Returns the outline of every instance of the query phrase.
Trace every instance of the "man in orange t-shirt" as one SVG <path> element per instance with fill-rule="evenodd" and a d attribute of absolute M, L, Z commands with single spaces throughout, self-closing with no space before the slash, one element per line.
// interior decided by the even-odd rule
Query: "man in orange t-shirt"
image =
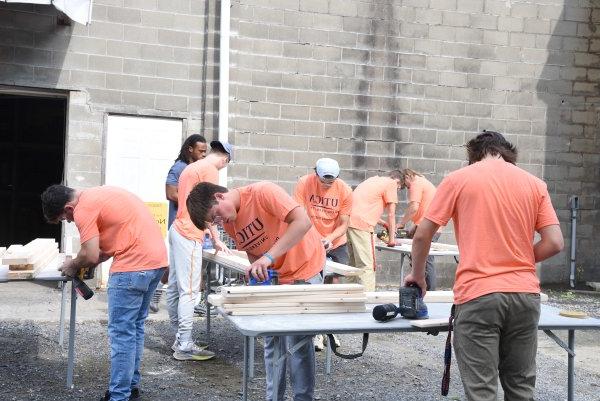
<path fill-rule="evenodd" d="M 271 182 L 260 182 L 228 191 L 225 187 L 207 183 L 201 183 L 194 188 L 187 199 L 187 206 L 193 223 L 202 230 L 210 223 L 222 224 L 227 233 L 235 240 L 237 249 L 245 251 L 251 264 L 246 270 L 246 276 L 251 275 L 263 282 L 268 275 L 268 267 L 277 270 L 280 284 L 307 283 L 322 283 L 322 270 L 325 264 L 325 251 L 321 241 L 321 236 L 312 225 L 304 209 L 281 188 Z M 307 341 L 290 356 L 289 365 L 294 400 L 313 400 L 315 377 L 315 352 L 312 341 Z M 275 343 L 273 337 L 265 337 L 265 359 L 268 401 L 284 399 L 285 387 L 286 363 L 279 368 L 278 389 L 273 389 L 273 359 Z M 306 336 L 287 336 L 280 339 L 280 355 L 284 355 L 299 343 L 306 340 Z"/>
<path fill-rule="evenodd" d="M 316 161 L 315 174 L 309 174 L 300 178 L 295 188 L 294 197 L 297 202 L 305 208 L 311 221 L 321 236 L 326 252 L 326 256 L 335 262 L 348 264 L 348 257 L 346 232 L 352 207 L 352 190 L 344 181 L 338 178 L 340 171 L 337 161 L 329 158 L 323 158 Z"/>
<path fill-rule="evenodd" d="M 540 311 L 540 287 L 535 264 L 560 252 L 563 247 L 562 233 L 545 182 L 516 166 L 517 149 L 499 133 L 486 131 L 467 143 L 469 165 L 450 174 L 441 183 L 431 204 L 415 234 L 412 247 L 413 272 L 406 277 L 404 284 L 416 283 L 425 295 L 426 289 L 424 273 L 426 259 L 433 234 L 452 217 L 460 256 L 454 287 L 454 341 L 455 353 L 467 400 L 496 400 L 498 374 L 507 400 L 532 400 L 535 388 L 536 370 L 537 329 Z M 534 232 L 540 233 L 540 240 L 534 243 Z M 447 388 L 449 376 L 445 376 L 444 388 Z"/>
<path fill-rule="evenodd" d="M 44 215 L 49 223 L 58 223 L 64 220 L 75 223 L 80 234 L 81 249 L 73 260 L 66 260 L 61 269 L 64 275 L 73 277 L 83 268 L 92 268 L 112 257 L 108 287 L 108 331 L 111 349 L 110 387 L 102 399 L 108 401 L 130 400 L 138 397 L 141 378 L 140 371 L 144 340 L 144 325 L 152 295 L 168 263 L 165 245 L 158 225 L 145 204 L 135 195 L 121 188 L 105 186 L 77 190 L 61 185 L 52 185 L 41 196 Z"/>
<path fill-rule="evenodd" d="M 435 186 L 421 174 L 411 169 L 403 169 L 401 172 L 401 189 L 407 188 L 408 194 L 408 205 L 403 216 L 397 226 L 397 228 L 403 229 L 409 221 L 414 223 L 409 232 L 409 238 L 413 237 L 417 227 L 421 222 L 435 194 L 436 190 Z M 427 290 L 436 290 L 436 275 L 434 263 L 434 256 L 429 255 L 427 259 L 426 266 L 426 276 Z M 436 242 L 439 238 L 441 233 L 437 232 L 433 237 L 431 241 Z"/>
<path fill-rule="evenodd" d="M 178 206 L 176 218 L 169 230 L 169 246 L 170 255 L 169 284 L 166 295 L 167 307 L 171 324 L 176 333 L 174 342 L 171 348 L 174 352 L 173 357 L 178 360 L 202 361 L 214 357 L 214 353 L 206 350 L 207 343 L 194 343 L 192 331 L 193 327 L 194 307 L 199 300 L 202 272 L 202 245 L 205 239 L 205 231 L 197 228 L 191 221 L 186 205 L 188 195 L 194 186 L 201 182 L 218 183 L 218 170 L 227 166 L 232 156 L 233 151 L 230 144 L 212 140 L 210 153 L 204 158 L 189 164 L 182 172 L 179 178 L 178 189 Z M 213 225 L 209 225 L 208 229 L 216 250 L 227 250 L 226 246 L 220 241 L 218 233 Z"/>
<path fill-rule="evenodd" d="M 398 200 L 398 190 L 400 186 L 400 171 L 394 170 L 385 177 L 377 176 L 371 177 L 359 184 L 354 190 L 352 200 L 352 211 L 350 216 L 349 227 L 347 231 L 350 264 L 362 270 L 362 274 L 357 279 L 349 277 L 348 281 L 357 281 L 365 286 L 365 291 L 375 291 L 375 263 L 373 231 L 383 212 L 387 210 L 387 225 L 390 233 L 395 233 L 395 213 Z M 389 247 L 395 246 L 395 236 L 390 234 Z"/>

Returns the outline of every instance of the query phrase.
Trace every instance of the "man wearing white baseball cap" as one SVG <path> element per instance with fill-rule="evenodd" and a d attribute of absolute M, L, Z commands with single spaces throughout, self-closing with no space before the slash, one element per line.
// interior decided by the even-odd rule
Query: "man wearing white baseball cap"
<path fill-rule="evenodd" d="M 306 175 L 300 178 L 294 192 L 294 198 L 300 205 L 304 206 L 311 221 L 321 236 L 321 240 L 326 250 L 326 257 L 338 263 L 348 264 L 349 258 L 346 243 L 347 243 L 346 234 L 352 206 L 352 190 L 344 181 L 339 178 L 340 168 L 337 161 L 329 158 L 322 158 L 316 161 L 315 173 Z M 314 340 L 315 350 L 320 351 L 324 348 L 323 335 L 317 335 Z M 327 276 L 326 282 L 333 282 L 333 276 Z"/>

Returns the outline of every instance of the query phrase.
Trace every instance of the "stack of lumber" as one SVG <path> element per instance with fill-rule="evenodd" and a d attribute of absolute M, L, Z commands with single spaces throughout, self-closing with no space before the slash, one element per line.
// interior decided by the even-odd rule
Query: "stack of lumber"
<path fill-rule="evenodd" d="M 242 273 L 245 273 L 245 268 L 250 265 L 245 252 L 233 251 L 231 255 L 228 255 L 222 252 L 217 253 L 213 250 L 203 250 L 203 257 L 208 260 L 219 264 Z M 326 273 L 333 273 L 344 276 L 355 276 L 360 274 L 361 270 L 354 267 L 326 260 Z"/>
<path fill-rule="evenodd" d="M 29 279 L 34 278 L 37 272 L 43 267 L 56 258 L 59 253 L 58 245 L 54 239 L 41 238 L 37 238 L 25 245 L 12 245 L 1 254 L 1 265 L 9 265 L 8 279 Z"/>
<path fill-rule="evenodd" d="M 393 303 L 397 305 L 399 302 L 399 291 L 394 291 L 366 292 L 366 304 L 382 304 Z M 424 298 L 424 303 L 453 303 L 453 291 L 428 291 Z"/>
<path fill-rule="evenodd" d="M 357 284 L 318 284 L 316 285 L 291 285 L 222 287 L 219 293 L 209 295 L 209 303 L 219 307 L 229 315 L 265 315 L 288 314 L 310 314 L 360 312 L 365 312 L 365 297 L 364 286 Z"/>

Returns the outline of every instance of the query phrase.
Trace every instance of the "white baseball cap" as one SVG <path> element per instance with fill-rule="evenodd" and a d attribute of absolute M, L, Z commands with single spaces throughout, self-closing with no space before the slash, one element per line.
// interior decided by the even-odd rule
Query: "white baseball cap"
<path fill-rule="evenodd" d="M 324 178 L 328 176 L 335 178 L 339 177 L 340 169 L 339 165 L 336 160 L 329 158 L 322 158 L 316 161 L 316 172 L 319 177 Z"/>

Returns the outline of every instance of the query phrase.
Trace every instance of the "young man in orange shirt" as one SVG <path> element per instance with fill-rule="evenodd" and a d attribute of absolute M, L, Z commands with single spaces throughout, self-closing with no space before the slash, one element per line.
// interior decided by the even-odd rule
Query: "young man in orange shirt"
<path fill-rule="evenodd" d="M 295 188 L 294 197 L 297 202 L 305 208 L 311 221 L 321 236 L 327 257 L 336 262 L 348 265 L 348 257 L 346 232 L 352 207 L 352 190 L 344 181 L 338 178 L 340 171 L 337 161 L 329 158 L 323 158 L 316 161 L 315 174 L 309 174 L 300 178 Z"/>
<path fill-rule="evenodd" d="M 245 251 L 251 264 L 246 271 L 247 276 L 251 275 L 260 281 L 268 277 L 268 268 L 276 269 L 280 284 L 309 283 L 322 283 L 322 270 L 325 264 L 325 251 L 321 241 L 321 236 L 312 225 L 304 209 L 281 188 L 271 182 L 261 182 L 229 191 L 223 187 L 205 182 L 198 185 L 192 190 L 187 200 L 187 205 L 192 221 L 201 229 L 212 223 L 221 224 L 225 230 L 235 241 L 237 249 Z M 315 352 L 311 339 L 306 336 L 285 336 L 279 341 L 280 355 L 284 355 L 297 344 L 304 341 L 303 345 L 290 356 L 289 365 L 294 401 L 313 401 L 315 378 Z M 284 400 L 285 389 L 286 363 L 279 370 L 278 389 L 273 389 L 273 361 L 275 341 L 273 337 L 265 337 L 265 356 L 267 401 Z"/>
<path fill-rule="evenodd" d="M 378 222 L 384 210 L 387 210 L 387 225 L 390 233 L 395 233 L 395 213 L 398 200 L 398 190 L 400 186 L 400 171 L 392 170 L 387 177 L 376 176 L 369 178 L 358 185 L 353 192 L 352 203 L 352 210 L 347 232 L 350 260 L 350 264 L 363 270 L 358 282 L 364 285 L 366 291 L 375 291 L 375 262 L 373 232 L 375 226 Z M 395 247 L 395 235 L 390 235 L 388 246 Z"/>
<path fill-rule="evenodd" d="M 423 219 L 426 212 L 435 194 L 436 190 L 435 186 L 421 174 L 411 169 L 403 169 L 401 172 L 401 189 L 407 188 L 408 194 L 408 205 L 403 216 L 397 225 L 397 228 L 404 229 L 408 221 L 413 223 L 409 233 L 410 239 L 415 234 L 416 229 Z M 428 256 L 426 264 L 426 281 L 428 290 L 436 290 L 436 275 L 433 256 Z M 436 242 L 440 236 L 439 230 L 433 237 L 431 241 Z"/>
<path fill-rule="evenodd" d="M 168 219 L 168 229 L 176 218 L 178 195 L 177 189 L 180 175 L 187 165 L 196 161 L 202 159 L 206 156 L 207 148 L 206 138 L 198 134 L 193 134 L 186 138 L 182 145 L 178 156 L 168 173 L 166 180 L 165 187 L 166 198 L 169 202 Z M 159 309 L 159 304 L 163 291 L 163 285 L 167 284 L 169 271 L 168 266 L 158 286 L 154 293 L 150 306 L 150 312 L 156 313 Z"/>
<path fill-rule="evenodd" d="M 405 278 L 405 284 L 414 283 L 419 285 L 424 296 L 426 289 L 424 273 L 426 259 L 433 234 L 452 217 L 460 255 L 454 286 L 454 344 L 456 357 L 467 399 L 471 401 L 496 401 L 498 374 L 507 400 L 533 400 L 536 376 L 537 330 L 540 312 L 540 285 L 535 264 L 560 252 L 563 247 L 563 236 L 545 184 L 542 180 L 515 166 L 518 150 L 499 133 L 485 131 L 467 143 L 469 165 L 450 174 L 442 181 L 430 206 L 413 239 L 413 272 Z M 534 243 L 534 232 L 540 233 L 540 240 Z"/>
<path fill-rule="evenodd" d="M 294 199 L 304 207 L 312 223 L 322 237 L 322 242 L 326 251 L 326 257 L 335 262 L 348 265 L 348 257 L 346 232 L 352 207 L 352 190 L 345 182 L 338 178 L 340 171 L 338 161 L 328 158 L 322 158 L 316 161 L 315 173 L 306 175 L 300 178 L 295 189 Z M 315 350 L 320 351 L 324 349 L 324 336 L 320 334 L 314 338 Z M 325 277 L 326 284 L 334 282 L 338 279 L 331 274 Z M 339 346 L 339 340 L 334 335 L 334 339 Z"/>
<path fill-rule="evenodd" d="M 73 277 L 83 268 L 91 268 L 112 257 L 108 287 L 108 331 L 111 349 L 111 360 L 109 389 L 101 400 L 108 401 L 121 401 L 138 399 L 140 395 L 140 366 L 144 345 L 144 325 L 152 295 L 168 263 L 166 248 L 159 228 L 146 205 L 135 195 L 121 188 L 106 186 L 77 190 L 61 185 L 52 185 L 41 196 L 44 217 L 51 223 L 58 223 L 64 220 L 75 223 L 80 234 L 81 248 L 75 259 L 66 261 L 61 269 L 66 276 Z"/>
<path fill-rule="evenodd" d="M 228 166 L 233 151 L 230 144 L 213 141 L 208 155 L 204 158 L 190 164 L 184 169 L 179 178 L 178 189 L 178 208 L 176 218 L 169 230 L 170 260 L 169 279 L 169 286 L 167 290 L 167 306 L 172 327 L 176 330 L 175 340 L 171 348 L 174 352 L 173 357 L 178 360 L 185 360 L 202 361 L 214 357 L 214 353 L 206 350 L 207 344 L 203 343 L 194 344 L 192 329 L 193 325 L 194 307 L 200 294 L 202 257 L 202 245 L 205 239 L 205 232 L 197 228 L 192 222 L 186 206 L 186 202 L 188 195 L 194 186 L 201 182 L 218 183 L 218 170 Z M 216 250 L 226 250 L 226 246 L 220 241 L 218 233 L 213 225 L 208 226 Z"/>

